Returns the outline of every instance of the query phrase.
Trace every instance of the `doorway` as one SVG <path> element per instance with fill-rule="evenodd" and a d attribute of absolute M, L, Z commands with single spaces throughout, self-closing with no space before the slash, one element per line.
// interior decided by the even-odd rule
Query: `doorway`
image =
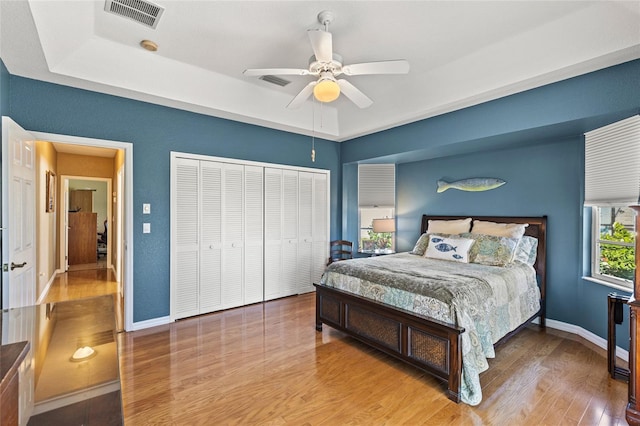
<path fill-rule="evenodd" d="M 118 209 L 111 203 L 112 183 L 111 178 L 102 178 L 61 175 L 61 182 L 63 187 L 62 194 L 66 199 L 59 204 L 64 207 L 62 224 L 60 248 L 62 269 L 67 270 L 114 268 L 119 263 L 112 258 L 112 241 L 115 235 L 112 228 L 114 221 L 113 211 Z"/>
<path fill-rule="evenodd" d="M 33 132 L 34 136 L 39 140 L 53 143 L 57 148 L 86 156 L 95 156 L 102 149 L 117 150 L 111 177 L 116 177 L 117 185 L 114 189 L 112 178 L 103 178 L 87 177 L 82 173 L 64 175 L 65 179 L 60 176 L 59 196 L 60 228 L 60 243 L 57 248 L 59 254 L 58 273 L 65 273 L 67 265 L 66 258 L 68 238 L 63 237 L 67 235 L 68 219 L 66 213 L 69 209 L 69 188 L 68 183 L 74 179 L 93 180 L 107 182 L 106 198 L 107 210 L 107 225 L 115 232 L 110 232 L 113 238 L 109 238 L 109 231 L 107 227 L 107 252 L 104 260 L 110 265 L 118 283 L 118 295 L 122 303 L 121 317 L 124 330 L 131 330 L 133 325 L 133 252 L 127 248 L 133 243 L 133 147 L 131 143 L 70 136 L 44 133 Z M 104 231 L 103 225 L 93 230 L 94 237 L 98 237 L 98 231 Z M 116 241 L 119 247 L 115 247 Z"/>

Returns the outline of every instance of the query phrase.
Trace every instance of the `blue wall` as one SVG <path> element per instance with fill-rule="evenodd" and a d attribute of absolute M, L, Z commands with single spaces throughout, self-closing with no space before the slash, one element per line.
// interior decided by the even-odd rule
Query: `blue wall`
<path fill-rule="evenodd" d="M 11 96 L 10 115 L 17 123 L 27 130 L 128 142 L 133 143 L 134 159 L 134 321 L 141 321 L 169 315 L 170 301 L 170 199 L 170 151 L 176 151 L 289 165 L 327 169 L 331 171 L 331 235 L 333 239 L 340 234 L 340 191 L 339 144 L 324 140 L 316 140 L 316 162 L 312 163 L 310 157 L 311 141 L 308 137 L 132 100 L 19 77 L 10 76 Z M 143 219 L 151 222 L 152 234 L 142 234 L 142 203 L 152 203 L 152 214 Z"/>
<path fill-rule="evenodd" d="M 596 72 L 364 137 L 343 143 L 343 194 L 354 194 L 355 174 L 358 162 L 395 162 L 397 166 L 397 248 L 401 251 L 410 250 L 418 237 L 421 214 L 504 215 L 548 215 L 548 278 L 547 311 L 548 318 L 579 326 L 606 339 L 607 321 L 607 295 L 611 288 L 582 279 L 589 245 L 583 242 L 584 132 L 636 114 L 640 113 L 640 61 L 637 60 Z M 492 191 L 475 193 L 452 190 L 436 194 L 437 179 L 456 180 L 470 177 L 495 177 L 507 180 L 507 184 Z M 343 230 L 345 238 L 357 240 L 357 197 L 343 198 Z M 628 319 L 618 333 L 628 337 Z M 628 348 L 627 339 L 619 339 L 618 345 Z"/>
<path fill-rule="evenodd" d="M 0 57 L 0 116 L 8 115 L 9 109 L 9 74 L 7 69 L 4 63 Z M 0 127 L 1 130 L 1 124 Z"/>

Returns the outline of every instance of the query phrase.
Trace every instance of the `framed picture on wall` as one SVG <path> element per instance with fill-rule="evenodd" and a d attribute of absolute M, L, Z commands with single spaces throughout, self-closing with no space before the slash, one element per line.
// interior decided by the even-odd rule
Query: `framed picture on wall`
<path fill-rule="evenodd" d="M 56 196 L 55 198 L 56 184 L 56 175 L 50 171 L 46 171 L 46 212 L 55 212 L 55 204 Z"/>

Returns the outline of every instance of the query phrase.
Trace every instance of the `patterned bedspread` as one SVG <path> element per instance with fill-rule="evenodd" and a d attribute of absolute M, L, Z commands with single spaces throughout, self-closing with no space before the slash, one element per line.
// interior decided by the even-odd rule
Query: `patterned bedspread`
<path fill-rule="evenodd" d="M 462 338 L 463 364 L 462 370 L 461 401 L 471 405 L 478 405 L 482 399 L 479 374 L 488 368 L 487 358 L 493 358 L 495 354 L 493 345 L 502 337 L 519 326 L 540 309 L 540 295 L 536 280 L 535 269 L 518 261 L 506 267 L 487 266 L 473 263 L 468 264 L 427 258 L 407 253 L 356 259 L 329 264 L 321 280 L 322 284 L 353 293 L 400 308 L 418 313 L 465 328 Z"/>

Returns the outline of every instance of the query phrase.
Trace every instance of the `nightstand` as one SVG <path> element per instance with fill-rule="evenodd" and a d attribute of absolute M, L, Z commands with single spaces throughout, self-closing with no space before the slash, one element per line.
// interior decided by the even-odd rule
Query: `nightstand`
<path fill-rule="evenodd" d="M 395 250 L 387 249 L 379 249 L 375 250 L 365 250 L 359 251 L 357 252 L 365 257 L 372 257 L 386 255 L 391 254 L 395 254 L 396 252 Z"/>

